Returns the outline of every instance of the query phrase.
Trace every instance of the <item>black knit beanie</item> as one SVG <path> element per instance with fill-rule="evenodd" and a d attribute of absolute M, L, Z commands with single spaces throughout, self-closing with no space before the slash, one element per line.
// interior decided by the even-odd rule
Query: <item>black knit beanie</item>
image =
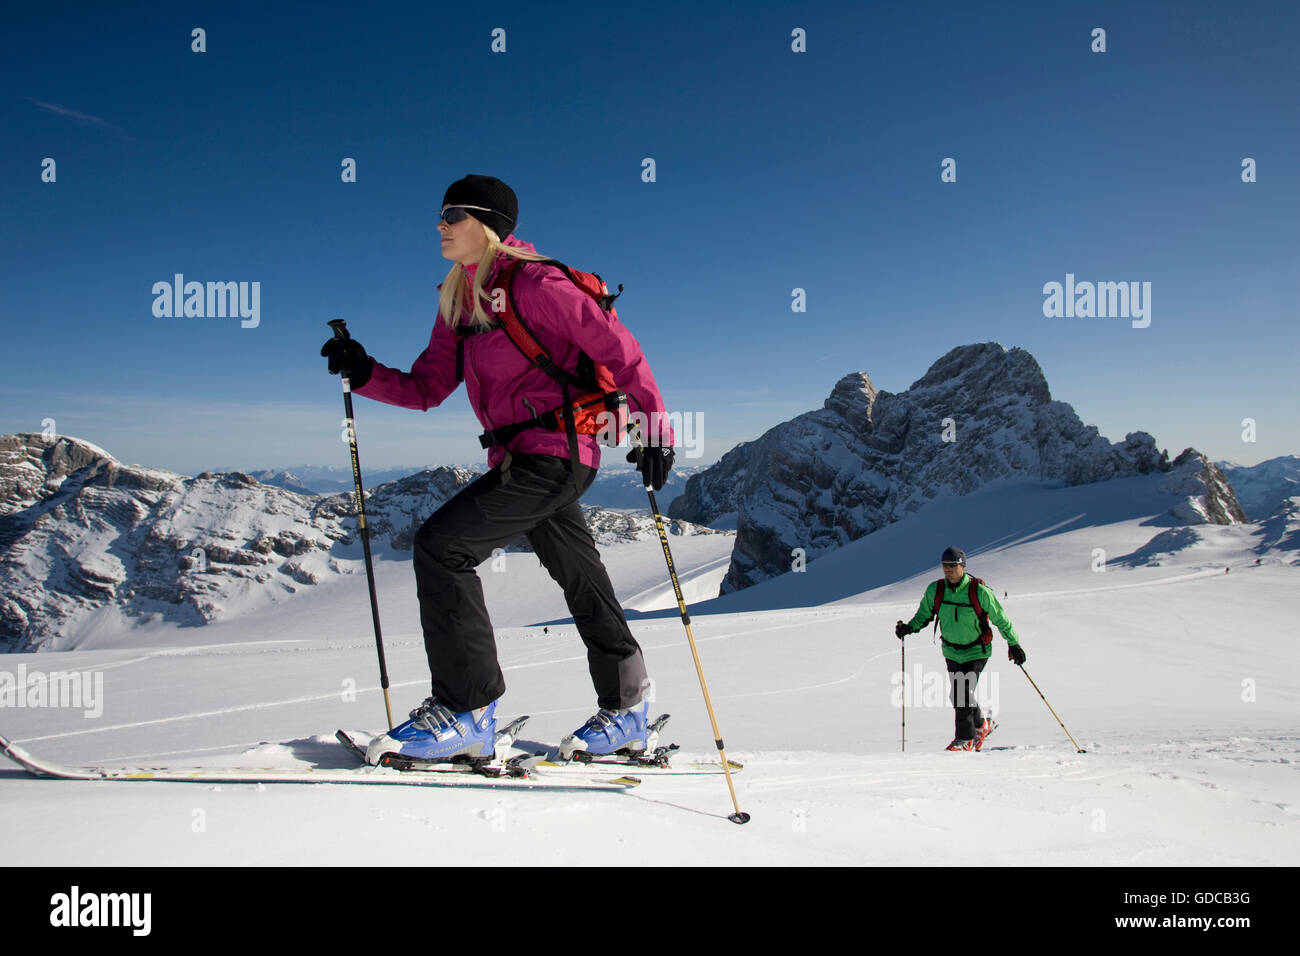
<path fill-rule="evenodd" d="M 518 209 L 516 193 L 506 184 L 495 177 L 470 174 L 448 186 L 443 199 L 443 205 L 465 205 L 487 207 L 491 212 L 474 209 L 466 210 L 468 214 L 488 226 L 503 240 L 512 234 L 517 224 Z"/>
<path fill-rule="evenodd" d="M 941 563 L 946 564 L 960 564 L 965 565 L 966 561 L 966 557 L 963 550 L 954 546 L 951 546 L 945 549 L 941 558 Z"/>

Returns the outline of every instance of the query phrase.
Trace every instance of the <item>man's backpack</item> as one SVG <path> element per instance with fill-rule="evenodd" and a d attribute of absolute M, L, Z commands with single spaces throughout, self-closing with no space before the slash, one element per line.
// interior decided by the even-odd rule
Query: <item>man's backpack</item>
<path fill-rule="evenodd" d="M 503 329 L 516 347 L 530 362 L 560 384 L 564 403 L 553 409 L 534 413 L 530 419 L 484 432 L 480 437 L 480 446 L 506 445 L 524 430 L 537 427 L 567 432 L 575 479 L 579 463 L 577 434 L 597 435 L 606 445 L 618 445 L 627 429 L 629 419 L 626 393 L 618 389 L 608 368 L 580 352 L 577 367 L 573 373 L 557 365 L 529 329 L 518 312 L 513 293 L 514 275 L 523 260 L 511 258 L 502 265 L 493 283 L 493 291 L 504 289 L 504 309 L 497 313 L 497 322 L 489 328 L 463 331 L 457 341 L 457 381 L 463 380 L 465 336 Z M 554 259 L 530 260 L 557 267 L 582 291 L 593 298 L 602 310 L 617 319 L 613 303 L 622 291 L 612 294 L 599 275 L 575 270 Z"/>
<path fill-rule="evenodd" d="M 969 604 L 976 614 L 981 628 L 979 637 L 974 641 L 963 644 L 955 644 L 940 637 L 944 644 L 958 650 L 965 650 L 979 645 L 986 646 L 992 642 L 993 636 L 987 613 L 983 610 L 978 597 L 978 586 L 986 583 L 981 579 L 971 576 L 968 590 Z M 945 602 L 945 593 L 948 587 L 946 578 L 940 578 L 937 583 L 931 620 L 935 621 L 935 629 L 938 633 L 940 609 L 945 603 L 954 608 L 953 617 L 956 621 L 957 608 L 968 606 L 959 602 L 950 600 Z"/>

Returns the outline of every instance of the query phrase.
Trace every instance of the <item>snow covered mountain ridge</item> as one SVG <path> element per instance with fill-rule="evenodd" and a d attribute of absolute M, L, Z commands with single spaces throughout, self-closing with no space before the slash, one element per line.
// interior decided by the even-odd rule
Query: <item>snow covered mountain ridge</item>
<path fill-rule="evenodd" d="M 119 462 L 103 448 L 75 438 L 19 434 L 0 436 L 0 650 L 68 649 L 97 628 L 118 629 L 158 619 L 196 627 L 226 617 L 234 607 L 245 613 L 340 575 L 364 573 L 351 493 L 311 497 L 261 483 L 241 472 L 203 473 L 195 477 Z M 436 508 L 477 476 L 465 468 L 438 467 L 367 489 L 367 516 L 376 555 L 409 559 L 414 534 Z M 658 536 L 649 517 L 585 507 L 588 520 L 599 545 Z M 677 521 L 669 527 L 673 534 L 718 533 Z"/>
<path fill-rule="evenodd" d="M 805 413 L 726 453 L 718 464 L 691 479 L 669 510 L 671 516 L 702 524 L 735 522 L 738 537 L 721 593 L 729 593 L 787 572 L 796 564 L 827 553 L 950 496 L 962 496 L 998 479 L 1027 478 L 1077 485 L 1157 472 L 1170 473 L 1164 489 L 1173 497 L 1169 518 L 1176 523 L 1233 523 L 1247 520 L 1226 478 L 1216 466 L 1191 448 L 1171 463 L 1148 433 L 1137 431 L 1112 444 L 1082 422 L 1069 404 L 1053 400 L 1041 368 L 1029 352 L 991 342 L 954 347 L 902 394 L 878 391 L 863 371 L 846 375 L 835 385 L 823 408 Z"/>
<path fill-rule="evenodd" d="M 1282 456 L 1261 462 L 1253 466 L 1244 466 L 1228 461 L 1221 461 L 1216 463 L 1230 481 L 1242 507 L 1251 520 L 1262 520 L 1282 510 L 1288 511 L 1292 508 L 1291 499 L 1300 497 L 1300 456 Z"/>

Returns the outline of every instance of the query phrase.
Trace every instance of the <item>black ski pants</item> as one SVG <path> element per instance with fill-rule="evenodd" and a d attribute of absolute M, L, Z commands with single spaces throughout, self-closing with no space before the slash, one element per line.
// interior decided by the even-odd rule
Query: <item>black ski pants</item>
<path fill-rule="evenodd" d="M 631 633 L 577 501 L 595 478 L 595 470 L 580 465 L 580 484 L 575 487 L 570 460 L 548 455 L 514 454 L 453 496 L 426 521 L 414 538 L 414 563 L 422 627 L 434 694 L 455 713 L 483 707 L 503 694 L 506 685 L 498 661 L 495 640 L 476 566 L 523 534 L 563 593 L 584 644 L 599 707 L 613 709 L 633 706 L 640 701 L 647 675 L 642 652 Z"/>
<path fill-rule="evenodd" d="M 982 724 L 984 718 L 976 698 L 976 689 L 980 675 L 988 660 L 988 657 L 960 663 L 946 659 L 951 698 L 955 711 L 955 740 L 970 740 L 975 738 L 977 730 Z"/>

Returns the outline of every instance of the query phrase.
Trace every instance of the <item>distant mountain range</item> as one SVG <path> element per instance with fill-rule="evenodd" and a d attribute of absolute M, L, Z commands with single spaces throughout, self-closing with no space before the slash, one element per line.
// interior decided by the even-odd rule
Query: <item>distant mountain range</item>
<path fill-rule="evenodd" d="M 583 497 L 584 505 L 613 509 L 634 509 L 649 512 L 648 499 L 639 474 L 623 460 L 623 452 L 604 448 L 602 465 L 592 486 Z M 260 483 L 307 495 L 325 495 L 351 492 L 354 484 L 351 470 L 332 466 L 304 465 L 282 470 L 269 469 L 246 472 Z M 687 479 L 704 469 L 679 462 L 671 472 L 662 490 L 655 494 L 662 508 L 684 490 Z M 420 468 L 397 468 L 363 472 L 363 484 L 367 488 L 422 472 Z M 478 475 L 487 469 L 485 465 L 453 466 Z"/>
<path fill-rule="evenodd" d="M 250 607 L 307 589 L 331 577 L 361 572 L 352 491 L 314 497 L 260 482 L 241 472 L 201 474 L 192 478 L 161 469 L 121 464 L 102 448 L 74 438 L 19 434 L 0 436 L 0 648 L 24 650 L 70 646 L 78 634 L 97 627 L 120 628 L 155 619 L 197 626 L 221 618 L 230 604 Z M 438 467 L 367 488 L 367 517 L 374 549 L 381 556 L 408 558 L 414 534 L 437 507 L 476 477 L 476 472 L 456 467 Z M 584 513 L 599 545 L 658 536 L 650 516 L 584 505 Z M 669 523 L 672 534 L 723 533 L 677 521 Z M 511 549 L 528 550 L 522 538 Z M 237 594 L 254 600 L 232 602 Z"/>
<path fill-rule="evenodd" d="M 351 492 L 354 486 L 353 474 L 350 467 L 328 466 L 306 464 L 286 469 L 262 469 L 242 472 L 261 483 L 306 495 L 325 495 Z M 375 470 L 363 469 L 363 483 L 366 489 L 428 470 L 417 467 L 400 467 Z M 468 466 L 451 465 L 445 467 L 460 468 L 471 472 L 477 470 Z M 219 473 L 232 471 L 236 469 L 218 469 Z"/>
<path fill-rule="evenodd" d="M 1243 466 L 1227 461 L 1216 463 L 1230 481 L 1244 512 L 1252 520 L 1263 520 L 1276 513 L 1292 499 L 1300 496 L 1300 456 L 1284 456 L 1265 461 L 1253 466 Z"/>

